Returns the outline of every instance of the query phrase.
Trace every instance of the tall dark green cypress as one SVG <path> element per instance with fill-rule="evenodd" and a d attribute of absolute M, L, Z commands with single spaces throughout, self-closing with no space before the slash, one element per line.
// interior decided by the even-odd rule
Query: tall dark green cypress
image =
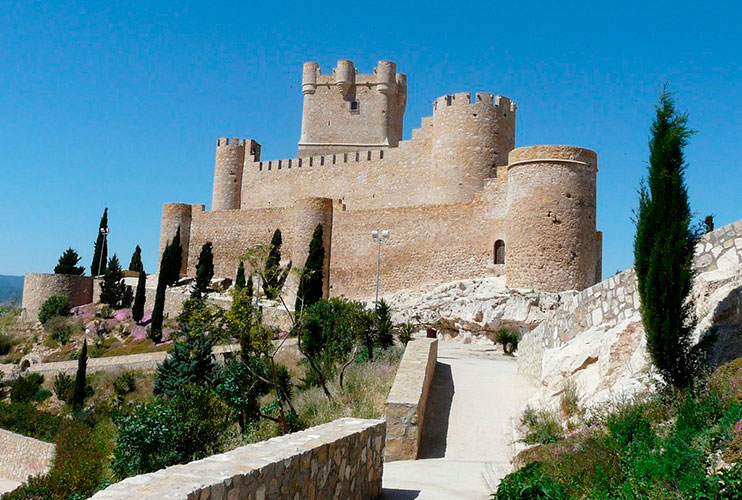
<path fill-rule="evenodd" d="M 239 290 L 245 287 L 246 283 L 245 274 L 244 262 L 240 261 L 237 271 L 236 275 L 235 284 L 235 290 Z"/>
<path fill-rule="evenodd" d="M 324 265 L 325 253 L 323 239 L 323 228 L 321 224 L 318 224 L 314 231 L 305 265 L 301 272 L 295 305 L 295 312 L 299 313 L 302 309 L 305 310 L 322 298 L 324 294 L 323 286 L 324 278 Z"/>
<path fill-rule="evenodd" d="M 280 229 L 276 229 L 273 234 L 271 240 L 269 253 L 265 262 L 265 266 L 263 287 L 265 295 L 268 299 L 276 298 L 280 290 L 279 284 L 282 272 L 280 268 L 281 255 L 282 235 Z"/>
<path fill-rule="evenodd" d="M 95 242 L 93 259 L 90 267 L 92 276 L 97 276 L 104 273 L 107 260 L 107 240 L 103 235 L 101 230 L 108 229 L 107 207 L 105 209 L 100 221 L 97 237 Z"/>
<path fill-rule="evenodd" d="M 85 339 L 83 345 L 78 361 L 78 365 L 73 396 L 73 409 L 74 413 L 79 413 L 83 408 L 86 395 L 86 377 L 87 355 L 87 339 Z"/>
<path fill-rule="evenodd" d="M 207 242 L 202 247 L 196 267 L 196 273 L 194 287 L 192 293 L 192 298 L 200 298 L 207 294 L 214 274 L 214 269 L 212 245 L 212 242 Z"/>
<path fill-rule="evenodd" d="M 162 258 L 164 263 L 161 267 L 161 273 L 164 273 L 167 286 L 171 286 L 179 280 L 182 262 L 181 230 L 179 226 L 173 239 L 170 243 L 170 249 L 167 255 L 167 259 Z M 165 257 L 166 253 L 163 253 L 163 257 Z"/>
<path fill-rule="evenodd" d="M 245 286 L 246 290 L 246 294 L 247 296 L 252 298 L 254 294 L 254 286 L 253 282 L 252 273 L 248 278 L 248 279 Z"/>
<path fill-rule="evenodd" d="M 164 310 L 168 277 L 171 272 L 169 268 L 172 264 L 173 258 L 171 257 L 172 251 L 171 243 L 167 243 L 160 260 L 157 286 L 148 336 L 154 343 L 159 343 L 162 339 L 162 328 L 164 317 Z"/>
<path fill-rule="evenodd" d="M 639 193 L 639 206 L 636 216 L 636 232 L 634 244 L 635 267 L 641 301 L 642 318 L 647 338 L 647 347 L 656 368 L 668 383 L 681 388 L 687 387 L 693 380 L 695 364 L 692 353 L 692 332 L 695 322 L 692 303 L 689 299 L 692 283 L 692 263 L 696 238 L 691 228 L 691 211 L 684 176 L 686 166 L 683 151 L 692 132 L 687 126 L 687 115 L 676 112 L 674 100 L 665 86 L 656 109 L 656 116 L 651 128 L 648 180 L 642 183 Z"/>
<path fill-rule="evenodd" d="M 146 273 L 140 269 L 138 278 L 136 292 L 134 302 L 132 308 L 132 318 L 135 322 L 139 323 L 143 317 L 146 298 Z"/>
<path fill-rule="evenodd" d="M 139 245 L 136 245 L 135 251 L 132 255 L 128 269 L 129 271 L 133 271 L 138 272 L 144 270 L 143 264 L 141 258 L 141 249 Z"/>

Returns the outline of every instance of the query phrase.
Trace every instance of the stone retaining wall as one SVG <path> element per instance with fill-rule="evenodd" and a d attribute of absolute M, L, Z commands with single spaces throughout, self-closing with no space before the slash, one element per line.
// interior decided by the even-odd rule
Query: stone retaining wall
<path fill-rule="evenodd" d="M 5 479 L 23 482 L 30 476 L 37 476 L 46 474 L 51 468 L 55 452 L 55 445 L 8 431 L 0 428 L 0 479 Z"/>
<path fill-rule="evenodd" d="M 69 275 L 42 273 L 26 273 L 24 279 L 22 306 L 22 321 L 37 321 L 39 312 L 44 302 L 52 296 L 66 296 L 71 306 L 83 305 L 91 302 L 93 295 L 93 278 L 86 276 Z"/>
<path fill-rule="evenodd" d="M 568 300 L 548 318 L 531 332 L 525 335 L 519 344 L 518 353 L 518 371 L 535 381 L 541 380 L 544 350 L 561 346 L 583 331 L 599 325 L 607 329 L 628 318 L 638 311 L 640 304 L 635 271 L 631 268 L 580 292 Z M 695 270 L 699 273 L 715 270 L 720 267 L 739 264 L 742 253 L 742 219 L 702 236 L 696 247 Z"/>
<path fill-rule="evenodd" d="M 158 364 L 163 362 L 168 355 L 167 351 L 96 358 L 88 358 L 87 365 L 88 373 L 99 371 L 138 370 L 148 371 L 155 370 Z M 62 372 L 70 374 L 77 373 L 78 360 L 66 361 L 32 364 L 27 368 L 29 372 L 38 373 L 49 376 L 54 376 Z M 237 343 L 230 345 L 218 345 L 213 348 L 213 354 L 217 362 L 224 364 L 225 357 L 239 351 L 240 347 Z"/>
<path fill-rule="evenodd" d="M 95 494 L 90 500 L 120 500 L 132 498 L 154 500 L 285 500 L 310 499 L 375 500 L 381 495 L 385 425 L 383 421 L 345 418 L 299 432 L 271 439 L 183 465 L 177 465 L 152 473 L 128 478 Z"/>
<path fill-rule="evenodd" d="M 386 413 L 387 429 L 385 461 L 413 460 L 417 458 L 424 421 L 425 410 L 430 386 L 434 375 L 437 359 L 438 339 L 419 338 L 408 343 L 401 361 L 386 403 Z"/>

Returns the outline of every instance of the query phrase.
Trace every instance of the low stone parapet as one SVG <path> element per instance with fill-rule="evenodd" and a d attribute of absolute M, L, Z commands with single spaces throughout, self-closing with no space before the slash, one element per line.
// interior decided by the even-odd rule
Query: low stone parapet
<path fill-rule="evenodd" d="M 95 494 L 90 500 L 121 500 L 125 499 L 170 500 L 276 500 L 313 499 L 373 500 L 381 496 L 385 425 L 383 421 L 345 418 L 299 432 L 271 439 L 183 465 L 177 465 L 152 473 L 128 478 Z"/>
<path fill-rule="evenodd" d="M 21 482 L 26 481 L 29 476 L 38 476 L 46 474 L 51 468 L 55 452 L 55 445 L 5 430 L 0 429 L 0 479 L 11 480 Z"/>
<path fill-rule="evenodd" d="M 438 339 L 421 338 L 408 342 L 386 403 L 386 414 L 387 428 L 385 461 L 406 460 L 413 460 L 417 458 L 424 421 L 425 410 L 430 386 L 434 375 L 437 359 Z"/>

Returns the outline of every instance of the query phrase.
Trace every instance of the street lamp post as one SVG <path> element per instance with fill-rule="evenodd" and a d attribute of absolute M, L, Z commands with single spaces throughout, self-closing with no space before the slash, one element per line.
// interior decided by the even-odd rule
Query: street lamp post
<path fill-rule="evenodd" d="M 381 251 L 381 247 L 382 243 L 387 241 L 390 236 L 390 230 L 383 230 L 379 231 L 375 230 L 371 232 L 371 234 L 374 241 L 378 242 L 377 272 L 376 275 L 376 288 L 375 303 L 376 309 L 378 309 L 379 301 L 379 289 L 380 271 Z"/>

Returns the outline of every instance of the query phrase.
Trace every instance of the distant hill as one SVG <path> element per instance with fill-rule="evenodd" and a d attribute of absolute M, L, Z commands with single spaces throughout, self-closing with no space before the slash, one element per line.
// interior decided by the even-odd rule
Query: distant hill
<path fill-rule="evenodd" d="M 0 275 L 0 304 L 8 303 L 14 301 L 20 302 L 22 297 L 23 283 L 23 276 L 12 276 Z"/>

